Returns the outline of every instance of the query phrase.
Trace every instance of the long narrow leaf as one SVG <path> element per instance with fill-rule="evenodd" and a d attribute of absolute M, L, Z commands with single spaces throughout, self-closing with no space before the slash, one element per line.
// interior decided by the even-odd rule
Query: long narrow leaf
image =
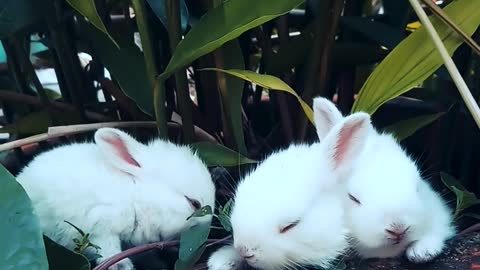
<path fill-rule="evenodd" d="M 414 134 L 418 130 L 424 127 L 433 122 L 446 113 L 444 112 L 439 113 L 424 115 L 404 120 L 400 121 L 389 126 L 383 130 L 388 133 L 393 133 L 397 140 L 400 141 L 405 139 Z"/>
<path fill-rule="evenodd" d="M 170 61 L 165 70 L 161 75 L 163 80 L 171 75 L 178 69 L 185 66 L 199 57 L 213 51 L 225 43 L 239 36 L 246 31 L 264 23 L 274 18 L 284 14 L 303 3 L 305 0 L 276 0 L 274 4 L 270 1 L 244 0 L 230 0 L 224 2 L 217 7 L 211 10 L 196 23 L 177 47 Z"/>
<path fill-rule="evenodd" d="M 280 79 L 274 76 L 263 74 L 258 74 L 258 73 L 246 70 L 238 70 L 234 69 L 226 70 L 215 68 L 204 68 L 199 71 L 205 71 L 207 70 L 223 72 L 237 77 L 256 84 L 268 89 L 288 92 L 289 93 L 296 97 L 310 122 L 313 123 L 313 112 L 310 106 L 302 100 L 294 90 L 287 84 Z"/>
<path fill-rule="evenodd" d="M 352 112 L 360 111 L 364 111 L 372 114 L 384 103 L 408 91 L 422 82 L 426 79 L 442 65 L 442 60 L 425 28 L 423 27 L 413 33 L 399 44 L 377 67 L 367 80 L 360 91 L 358 98 L 353 105 Z M 480 24 L 480 1 L 462 0 L 451 2 L 444 10 L 447 15 L 468 35 L 472 35 Z M 439 19 L 434 16 L 430 16 L 431 21 L 442 39 L 450 55 L 463 43 L 463 40 L 458 34 Z"/>

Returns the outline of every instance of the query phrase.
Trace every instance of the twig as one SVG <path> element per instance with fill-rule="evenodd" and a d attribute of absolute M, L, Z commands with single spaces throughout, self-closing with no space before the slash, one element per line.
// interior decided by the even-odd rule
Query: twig
<path fill-rule="evenodd" d="M 469 234 L 473 232 L 477 232 L 480 231 L 480 223 L 476 223 L 478 224 L 475 224 L 465 229 L 457 234 L 457 236 L 463 236 Z"/>
<path fill-rule="evenodd" d="M 232 236 L 230 235 L 221 239 L 219 239 L 215 241 L 213 241 L 206 245 L 206 247 L 208 247 L 218 244 L 223 243 L 230 239 Z"/>
<path fill-rule="evenodd" d="M 435 45 L 441 56 L 448 71 L 459 91 L 465 103 L 476 123 L 480 129 L 480 110 L 468 87 L 462 77 L 449 54 L 442 41 L 425 12 L 418 1 L 419 0 L 409 0 L 412 6 L 423 25 L 425 26 Z"/>
<path fill-rule="evenodd" d="M 156 123 L 153 121 L 126 121 L 124 122 L 106 122 L 89 124 L 85 124 L 62 126 L 49 127 L 48 132 L 13 141 L 2 144 L 0 144 L 0 152 L 9 150 L 26 145 L 64 136 L 78 134 L 98 129 L 102 127 L 115 127 L 119 128 L 124 127 L 155 127 Z M 196 137 L 203 141 L 210 141 L 218 143 L 217 140 L 205 131 L 195 126 Z M 174 128 L 180 128 L 180 124 L 169 121 L 168 126 Z"/>
<path fill-rule="evenodd" d="M 474 51 L 479 55 L 480 55 L 480 46 L 468 35 L 453 22 L 444 11 L 430 0 L 422 0 L 423 3 L 438 17 L 445 23 L 457 32 L 465 41 L 472 49 Z"/>
<path fill-rule="evenodd" d="M 0 90 L 0 100 L 5 101 L 16 102 L 18 103 L 31 105 L 38 108 L 42 108 L 45 106 L 39 98 L 37 97 L 15 92 L 7 90 Z M 73 112 L 79 112 L 77 108 L 68 104 L 56 101 L 50 101 L 51 107 L 56 108 L 62 110 Z M 99 121 L 107 121 L 111 119 L 98 113 L 86 111 L 86 115 L 88 119 Z"/>
<path fill-rule="evenodd" d="M 175 73 L 175 81 L 177 97 L 177 103 L 182 116 L 183 122 L 182 128 L 183 132 L 183 138 L 185 143 L 189 143 L 193 140 L 194 134 L 194 129 L 192 117 L 192 107 L 187 78 L 186 71 L 183 68 Z M 168 23 L 168 30 L 170 49 L 173 54 L 178 44 L 182 38 L 181 18 L 180 9 L 180 1 L 176 0 L 167 0 L 165 3 L 165 7 L 167 11 Z"/>
<path fill-rule="evenodd" d="M 125 250 L 113 256 L 96 266 L 93 270 L 105 270 L 116 263 L 124 259 L 133 255 L 145 252 L 150 250 L 157 249 L 161 249 L 165 248 L 178 246 L 180 242 L 179 240 L 173 240 L 175 241 L 170 241 L 158 242 L 135 247 Z M 207 240 L 207 246 L 217 243 L 223 242 L 227 239 L 225 238 L 221 239 L 211 239 Z"/>
<path fill-rule="evenodd" d="M 124 259 L 130 256 L 154 249 L 161 249 L 165 248 L 172 247 L 179 245 L 179 240 L 174 240 L 176 241 L 158 242 L 144 245 L 131 248 L 121 252 L 113 256 L 96 266 L 93 270 L 106 270 L 111 266 Z"/>

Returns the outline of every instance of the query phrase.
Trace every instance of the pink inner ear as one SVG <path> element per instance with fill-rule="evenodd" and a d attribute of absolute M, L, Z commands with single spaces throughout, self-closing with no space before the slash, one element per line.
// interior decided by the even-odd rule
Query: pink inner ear
<path fill-rule="evenodd" d="M 112 137 L 108 138 L 104 138 L 104 140 L 108 143 L 113 146 L 120 158 L 129 164 L 140 168 L 141 167 L 139 163 L 132 157 L 122 139 L 118 137 L 113 138 Z"/>
<path fill-rule="evenodd" d="M 337 169 L 346 159 L 350 153 L 351 147 L 354 142 L 353 138 L 355 134 L 361 126 L 363 122 L 355 122 L 352 124 L 348 124 L 341 128 L 339 134 L 338 140 L 336 146 L 333 157 L 334 165 L 334 169 Z"/>

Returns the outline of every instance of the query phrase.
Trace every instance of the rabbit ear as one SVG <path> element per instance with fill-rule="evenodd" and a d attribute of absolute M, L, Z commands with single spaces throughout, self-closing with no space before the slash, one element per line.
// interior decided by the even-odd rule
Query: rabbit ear
<path fill-rule="evenodd" d="M 314 98 L 313 103 L 314 121 L 319 140 L 323 140 L 328 133 L 334 126 L 336 124 L 342 121 L 343 117 L 341 113 L 337 108 L 334 103 L 327 99 L 322 97 Z"/>
<path fill-rule="evenodd" d="M 144 146 L 129 135 L 117 129 L 111 128 L 102 128 L 97 130 L 94 137 L 96 143 L 100 148 L 107 161 L 108 162 L 121 171 L 134 175 L 141 167 L 132 154 L 136 152 Z"/>
<path fill-rule="evenodd" d="M 370 117 L 367 113 L 359 112 L 347 117 L 342 121 L 333 127 L 331 132 L 327 134 L 327 135 L 322 143 L 326 148 L 327 157 L 334 171 L 340 174 L 342 174 L 351 170 L 365 146 L 367 138 L 373 128 Z"/>

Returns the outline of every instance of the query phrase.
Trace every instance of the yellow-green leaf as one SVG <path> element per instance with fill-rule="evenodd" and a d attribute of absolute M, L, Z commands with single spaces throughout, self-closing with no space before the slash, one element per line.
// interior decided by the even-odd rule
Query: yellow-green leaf
<path fill-rule="evenodd" d="M 117 43 L 109 33 L 101 18 L 98 13 L 94 0 L 66 0 L 69 4 L 83 16 L 87 18 L 89 21 L 91 23 L 97 28 L 107 35 L 117 47 L 119 47 Z"/>
<path fill-rule="evenodd" d="M 178 45 L 164 72 L 161 75 L 163 81 L 178 69 L 187 65 L 194 60 L 201 56 L 211 52 L 225 43 L 239 36 L 246 31 L 288 12 L 303 3 L 305 0 L 275 0 L 274 3 L 270 1 L 246 0 L 229 0 L 210 10 L 195 24 L 185 37 Z"/>
<path fill-rule="evenodd" d="M 399 142 L 414 134 L 418 130 L 423 127 L 424 127 L 433 122 L 446 113 L 444 112 L 439 113 L 424 115 L 404 120 L 398 122 L 384 128 L 384 131 L 388 133 L 392 133 Z"/>
<path fill-rule="evenodd" d="M 366 81 L 359 93 L 359 95 L 352 108 L 352 112 L 363 111 L 373 114 L 382 104 L 408 91 L 425 80 L 443 64 L 442 60 L 427 31 L 424 27 L 421 27 L 397 45 L 383 61 L 379 64 Z M 476 30 L 480 24 L 480 1 L 464 0 L 458 0 L 453 2 L 444 8 L 445 13 L 468 35 L 472 35 Z M 429 17 L 451 56 L 463 42 L 463 39 L 452 29 L 435 16 Z"/>
<path fill-rule="evenodd" d="M 294 90 L 287 84 L 280 79 L 274 76 L 265 74 L 261 74 L 254 72 L 246 70 L 240 70 L 234 69 L 226 70 L 215 68 L 206 68 L 201 70 L 209 70 L 222 72 L 241 78 L 245 80 L 256 84 L 268 89 L 288 92 L 289 93 L 296 97 L 310 122 L 313 123 L 313 112 L 310 106 L 302 100 Z"/>

